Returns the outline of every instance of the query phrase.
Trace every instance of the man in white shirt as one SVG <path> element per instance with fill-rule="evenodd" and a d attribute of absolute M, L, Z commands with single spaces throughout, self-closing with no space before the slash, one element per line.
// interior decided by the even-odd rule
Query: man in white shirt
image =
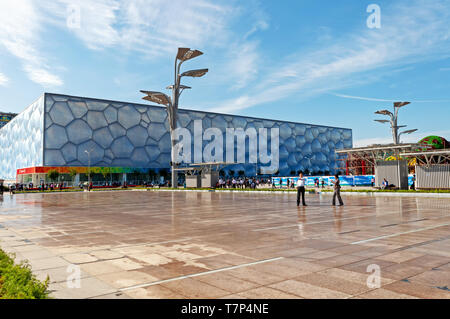
<path fill-rule="evenodd" d="M 299 177 L 297 181 L 297 206 L 299 206 L 300 202 L 300 195 L 302 198 L 302 202 L 303 206 L 307 206 L 305 202 L 305 189 L 306 177 L 305 179 L 302 172 L 300 172 Z"/>

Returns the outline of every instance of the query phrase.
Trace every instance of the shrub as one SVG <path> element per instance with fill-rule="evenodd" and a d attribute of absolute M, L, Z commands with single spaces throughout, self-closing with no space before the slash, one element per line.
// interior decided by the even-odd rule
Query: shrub
<path fill-rule="evenodd" d="M 44 282 L 39 281 L 32 273 L 29 265 L 25 261 L 17 265 L 14 262 L 14 256 L 7 254 L 0 249 L 0 299 L 48 299 L 49 297 L 48 284 L 49 280 L 48 276 Z"/>

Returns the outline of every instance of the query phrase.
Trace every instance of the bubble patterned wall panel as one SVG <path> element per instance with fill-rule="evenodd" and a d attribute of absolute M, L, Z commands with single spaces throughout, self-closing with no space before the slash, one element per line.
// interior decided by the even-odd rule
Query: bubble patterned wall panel
<path fill-rule="evenodd" d="M 156 106 L 47 94 L 45 125 L 46 129 L 44 153 L 45 165 L 88 165 L 89 157 L 85 151 L 91 152 L 90 161 L 92 166 L 109 163 L 113 166 L 124 166 L 158 168 L 169 168 L 170 156 L 170 139 L 166 109 Z M 193 136 L 195 120 L 200 122 L 203 130 L 213 127 L 218 128 L 225 134 L 226 128 L 258 129 L 263 128 L 279 128 L 279 161 L 280 174 L 288 175 L 293 171 L 301 170 L 334 172 L 338 166 L 335 154 L 335 148 L 352 147 L 352 133 L 349 129 L 253 118 L 186 110 L 180 109 L 178 116 L 178 126 L 187 128 Z M 247 164 L 243 163 L 229 166 L 226 170 L 244 170 L 250 174 L 254 174 L 257 165 L 248 163 L 249 156 L 247 147 L 246 158 Z M 201 151 L 191 146 L 192 153 Z M 202 150 L 208 142 L 203 141 Z M 66 158 L 71 160 L 61 164 Z M 224 161 L 226 158 L 226 151 L 224 150 Z M 65 127 L 66 133 L 60 130 Z M 76 153 L 76 158 L 72 157 Z"/>
<path fill-rule="evenodd" d="M 22 168 L 36 166 L 42 166 L 43 162 L 43 133 L 44 129 L 43 125 L 44 107 L 44 95 L 18 115 L 0 130 L 0 178 L 7 180 L 12 180 L 16 178 L 16 172 L 18 168 Z M 58 144 L 59 140 L 54 143 Z"/>
<path fill-rule="evenodd" d="M 170 168 L 170 136 L 166 109 L 158 106 L 93 99 L 47 93 L 41 102 L 21 113 L 18 121 L 23 127 L 15 126 L 5 132 L 11 133 L 4 143 L 19 160 L 14 162 L 3 155 L 9 176 L 14 176 L 16 169 L 34 165 L 57 166 L 100 166 L 150 168 Z M 305 170 L 334 172 L 338 166 L 335 148 L 352 147 L 352 133 L 350 129 L 254 118 L 179 109 L 178 126 L 187 128 L 194 137 L 194 125 L 201 124 L 203 131 L 209 128 L 217 128 L 223 131 L 224 146 L 226 128 L 258 129 L 265 128 L 270 129 L 275 128 L 279 130 L 279 172 L 283 175 L 290 175 L 292 171 Z M 249 164 L 249 150 L 247 141 L 246 146 L 246 162 L 228 166 L 225 170 L 237 172 L 243 170 L 248 174 L 254 174 L 256 167 L 266 166 L 261 164 Z M 32 150 L 22 151 L 26 139 L 36 135 L 39 130 L 39 138 L 30 140 L 28 144 Z M 195 148 L 193 139 L 190 153 L 201 152 L 208 143 L 205 140 L 199 149 Z M 30 116 L 39 123 L 25 123 Z M 224 149 L 223 160 L 227 158 Z M 33 127 L 30 132 L 26 126 Z M 32 114 L 32 110 L 39 115 Z"/>

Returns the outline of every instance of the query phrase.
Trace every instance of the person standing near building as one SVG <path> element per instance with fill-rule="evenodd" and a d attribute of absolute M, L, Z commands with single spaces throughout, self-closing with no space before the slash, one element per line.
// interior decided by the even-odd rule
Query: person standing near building
<path fill-rule="evenodd" d="M 332 204 L 334 207 L 336 204 L 336 198 L 337 196 L 340 206 L 343 206 L 344 204 L 340 195 L 340 187 L 341 189 L 339 177 L 336 173 L 335 177 L 334 186 L 334 190 Z"/>
<path fill-rule="evenodd" d="M 305 202 L 305 179 L 302 172 L 300 172 L 299 177 L 297 181 L 297 206 L 299 206 L 300 202 L 300 197 L 302 197 L 302 204 L 303 206 L 307 206 Z"/>

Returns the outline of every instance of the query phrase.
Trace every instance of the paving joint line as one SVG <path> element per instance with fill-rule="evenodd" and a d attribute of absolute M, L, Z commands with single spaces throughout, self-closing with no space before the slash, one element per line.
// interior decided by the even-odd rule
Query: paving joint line
<path fill-rule="evenodd" d="M 404 232 L 398 233 L 382 236 L 372 238 L 354 242 L 350 243 L 351 244 L 353 245 L 358 244 L 365 243 L 382 239 L 390 238 L 407 234 L 423 231 L 429 230 L 441 227 L 449 226 L 450 224 L 450 223 L 446 223 L 446 224 L 437 225 L 423 228 L 413 230 Z"/>
<path fill-rule="evenodd" d="M 230 270 L 246 267 L 259 264 L 266 263 L 279 260 L 284 259 L 284 257 L 276 257 L 274 258 L 261 260 L 249 263 L 226 267 L 208 271 L 192 274 L 171 278 L 143 284 L 135 285 L 118 289 L 121 291 L 126 291 L 138 288 L 142 288 L 155 285 L 184 279 L 206 275 L 219 272 Z"/>

